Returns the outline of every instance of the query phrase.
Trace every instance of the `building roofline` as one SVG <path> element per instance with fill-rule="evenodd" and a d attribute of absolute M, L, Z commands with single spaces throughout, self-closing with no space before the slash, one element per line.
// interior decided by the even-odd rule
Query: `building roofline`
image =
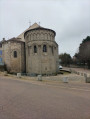
<path fill-rule="evenodd" d="M 55 36 L 56 34 L 56 32 L 54 30 L 46 28 L 39 26 L 39 27 L 32 29 L 29 30 L 24 33 L 24 37 L 25 39 L 25 35 L 30 31 L 37 30 L 48 30 L 53 32 Z"/>
<path fill-rule="evenodd" d="M 17 40 L 21 38 L 16 38 L 14 37 L 10 39 L 3 42 L 1 43 L 11 42 L 15 42 L 22 43 L 26 43 L 23 41 L 18 41 L 20 40 Z"/>

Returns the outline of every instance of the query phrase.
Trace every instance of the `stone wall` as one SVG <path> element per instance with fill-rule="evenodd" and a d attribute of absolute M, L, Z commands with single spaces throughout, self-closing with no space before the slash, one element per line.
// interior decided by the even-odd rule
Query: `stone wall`
<path fill-rule="evenodd" d="M 40 29 L 38 30 L 30 31 L 25 35 L 26 47 L 26 72 L 29 73 L 44 74 L 49 74 L 56 73 L 58 70 L 58 46 L 56 42 L 55 41 L 55 35 L 53 31 L 47 30 L 43 29 L 45 30 L 40 30 Z M 43 52 L 43 45 L 46 45 L 47 49 L 47 52 Z M 34 54 L 34 46 L 36 46 L 37 50 L 36 54 L 35 52 Z"/>
<path fill-rule="evenodd" d="M 33 30 L 35 31 L 31 31 L 27 33 L 25 37 L 27 38 L 25 38 L 26 42 L 27 42 L 35 40 L 39 40 L 38 41 L 42 40 L 47 41 L 45 40 L 55 41 L 55 37 L 54 33 L 48 30 Z"/>
<path fill-rule="evenodd" d="M 25 70 L 25 59 L 24 54 L 25 56 L 24 42 L 16 41 L 8 41 L 4 43 L 3 46 L 3 58 L 4 62 L 6 65 L 8 71 L 11 72 L 24 72 Z M 18 52 L 17 53 L 17 57 L 14 57 L 14 51 Z"/>

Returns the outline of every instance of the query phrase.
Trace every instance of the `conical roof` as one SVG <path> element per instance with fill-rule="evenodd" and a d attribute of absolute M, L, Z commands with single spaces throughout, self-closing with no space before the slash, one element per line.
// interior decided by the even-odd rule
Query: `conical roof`
<path fill-rule="evenodd" d="M 24 33 L 29 30 L 34 29 L 39 27 L 41 26 L 36 23 L 35 23 L 31 26 L 18 36 L 15 38 L 17 38 L 21 41 L 25 41 L 24 37 Z"/>

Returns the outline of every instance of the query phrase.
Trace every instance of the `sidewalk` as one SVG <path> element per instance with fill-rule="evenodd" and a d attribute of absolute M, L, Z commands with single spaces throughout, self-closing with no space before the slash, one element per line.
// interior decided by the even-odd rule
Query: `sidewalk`
<path fill-rule="evenodd" d="M 70 70 L 71 69 L 78 72 L 82 73 L 86 73 L 89 77 L 90 75 L 90 69 L 78 68 L 73 68 L 67 67 L 63 67 L 63 69 Z"/>

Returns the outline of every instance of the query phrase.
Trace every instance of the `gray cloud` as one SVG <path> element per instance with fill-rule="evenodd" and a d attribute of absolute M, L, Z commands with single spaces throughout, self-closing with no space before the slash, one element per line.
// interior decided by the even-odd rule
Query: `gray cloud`
<path fill-rule="evenodd" d="M 29 19 L 33 25 L 34 22 L 41 22 L 41 26 L 48 28 L 50 28 L 56 31 L 56 40 L 59 45 L 59 53 L 61 53 L 65 52 L 69 53 L 73 56 L 74 54 L 77 50 L 79 46 L 79 45 L 86 36 L 89 35 L 90 37 L 90 0 L 1 0 L 0 3 L 0 39 L 1 41 L 4 36 L 7 40 L 9 38 L 18 36 L 21 33 L 26 29 L 29 27 Z"/>

